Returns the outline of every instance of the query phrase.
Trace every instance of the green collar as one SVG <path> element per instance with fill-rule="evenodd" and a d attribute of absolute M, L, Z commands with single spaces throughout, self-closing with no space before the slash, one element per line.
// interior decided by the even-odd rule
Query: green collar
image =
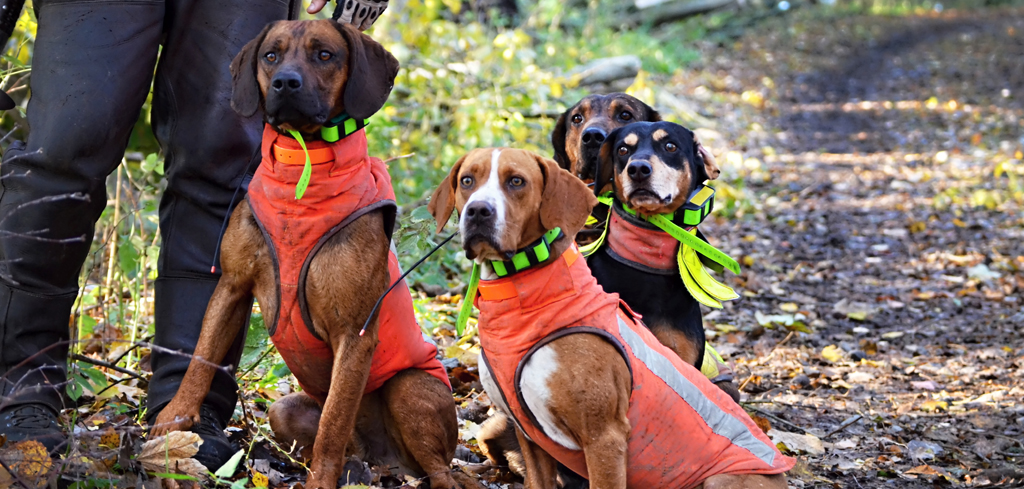
<path fill-rule="evenodd" d="M 533 243 L 520 250 L 508 261 L 492 261 L 490 262 L 497 276 L 502 278 L 540 264 L 550 258 L 550 254 L 551 244 L 564 235 L 561 229 L 557 227 L 546 232 L 543 236 Z"/>
<path fill-rule="evenodd" d="M 695 227 L 712 211 L 715 189 L 704 184 L 690 196 L 690 200 L 682 207 L 684 228 L 677 224 L 675 220 L 678 210 L 674 213 L 645 216 L 638 215 L 635 210 L 622 203 L 623 210 L 636 218 L 650 223 L 669 234 L 677 240 L 736 274 L 740 274 L 739 264 L 729 256 L 690 232 Z M 606 222 L 604 232 L 596 241 L 581 248 L 581 252 L 585 256 L 591 255 L 604 244 L 610 222 Z M 597 198 L 602 203 L 611 206 L 618 201 L 610 194 Z"/>
<path fill-rule="evenodd" d="M 681 209 L 682 213 L 682 225 L 690 227 L 698 226 L 713 211 L 715 190 L 714 188 L 706 185 L 703 185 L 693 192 L 687 202 L 675 212 L 659 215 L 670 222 L 675 222 L 676 216 Z M 637 215 L 636 211 L 624 203 L 621 204 L 624 211 L 633 216 L 642 219 L 643 217 Z"/>
<path fill-rule="evenodd" d="M 347 113 L 343 113 L 338 116 L 330 120 L 321 127 L 321 138 L 326 142 L 331 143 L 336 142 L 356 132 L 369 124 L 369 119 L 358 120 L 351 117 Z"/>
<path fill-rule="evenodd" d="M 530 245 L 518 251 L 510 261 L 490 261 L 492 267 L 497 275 L 502 278 L 538 265 L 551 257 L 551 243 L 564 236 L 560 227 L 548 231 L 539 239 Z M 481 276 L 480 265 L 474 261 L 469 282 L 456 322 L 456 332 L 459 338 L 463 335 L 471 313 Z"/>

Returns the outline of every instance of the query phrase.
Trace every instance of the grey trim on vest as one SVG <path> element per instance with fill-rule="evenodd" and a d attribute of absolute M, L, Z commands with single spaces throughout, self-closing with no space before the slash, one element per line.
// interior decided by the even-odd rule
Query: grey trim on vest
<path fill-rule="evenodd" d="M 638 334 L 619 317 L 619 334 L 632 351 L 634 357 L 642 363 L 655 375 L 663 381 L 704 420 L 714 433 L 730 440 L 734 445 L 747 450 L 769 466 L 774 464 L 775 450 L 754 436 L 747 425 L 726 412 L 705 396 L 701 390 L 675 368 L 672 362 L 660 353 L 649 347 Z"/>
<path fill-rule="evenodd" d="M 479 368 L 479 377 L 484 388 L 487 392 L 492 401 L 506 416 L 514 422 L 520 432 L 528 439 L 532 442 L 533 441 L 522 427 L 519 421 L 512 412 L 508 405 L 506 396 L 500 385 L 494 378 L 493 374 L 486 357 L 485 353 L 481 351 L 478 364 Z M 494 395 L 491 388 L 498 394 Z"/>
<path fill-rule="evenodd" d="M 245 197 L 245 202 L 249 207 L 252 216 L 262 234 L 270 252 L 274 270 L 276 299 L 277 309 L 271 321 L 266 321 L 266 316 L 264 316 L 265 326 L 268 332 L 268 336 L 273 336 L 276 331 L 280 315 L 281 303 L 280 268 L 277 252 L 273 241 L 265 228 L 258 215 L 255 207 L 250 204 L 250 198 L 248 194 Z M 263 305 L 261 304 L 261 308 L 265 315 L 267 311 L 263 310 Z"/>
<path fill-rule="evenodd" d="M 394 201 L 385 199 L 373 203 L 365 207 L 356 210 L 322 236 L 310 251 L 304 260 L 298 279 L 297 298 L 301 316 L 309 332 L 318 340 L 325 341 L 316 333 L 307 305 L 305 288 L 308 270 L 313 258 L 326 243 L 330 239 L 347 226 L 359 218 L 377 210 L 384 210 L 384 231 L 390 243 L 393 231 L 397 206 Z M 387 266 L 384 271 L 387 273 Z M 390 287 L 390 278 L 388 282 Z"/>
<path fill-rule="evenodd" d="M 530 423 L 539 430 L 543 432 L 543 427 L 539 422 L 527 403 L 524 397 L 520 386 L 523 367 L 533 355 L 541 348 L 560 338 L 573 334 L 593 334 L 607 341 L 615 347 L 626 364 L 630 374 L 630 393 L 633 388 L 633 371 L 627 351 L 620 341 L 612 334 L 602 329 L 588 326 L 575 326 L 557 330 L 542 339 L 532 346 L 520 360 L 514 375 L 513 382 L 516 397 L 520 407 L 525 413 Z M 544 434 L 554 440 L 548 433 Z"/>

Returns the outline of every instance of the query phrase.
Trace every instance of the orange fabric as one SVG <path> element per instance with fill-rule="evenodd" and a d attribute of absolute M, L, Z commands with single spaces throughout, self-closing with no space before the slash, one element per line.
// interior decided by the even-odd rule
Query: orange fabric
<path fill-rule="evenodd" d="M 616 208 L 611 213 L 611 220 L 609 224 L 607 240 L 608 246 L 616 255 L 629 261 L 643 265 L 649 268 L 661 270 L 673 270 L 678 268 L 677 255 L 680 242 L 663 230 L 655 228 L 651 229 L 640 226 L 628 220 L 619 214 L 620 210 Z"/>
<path fill-rule="evenodd" d="M 297 150 L 292 149 L 276 144 L 273 147 L 273 154 L 275 161 L 281 164 L 296 165 L 305 165 L 306 151 L 303 151 L 301 147 Z M 307 145 L 310 160 L 312 165 L 329 162 L 334 160 L 334 152 L 329 146 L 317 147 L 311 147 Z"/>
<path fill-rule="evenodd" d="M 628 489 L 692 488 L 708 477 L 719 474 L 777 474 L 792 468 L 795 461 L 782 455 L 742 409 L 698 371 L 665 347 L 622 306 L 617 294 L 605 293 L 591 273 L 585 261 L 556 260 L 550 264 L 486 283 L 491 287 L 509 283 L 518 292 L 512 297 L 500 300 L 476 299 L 480 311 L 479 334 L 486 361 L 513 415 L 529 437 L 560 462 L 586 478 L 587 468 L 583 451 L 568 449 L 549 438 L 539 426 L 533 424 L 517 395 L 516 371 L 529 349 L 548 336 L 567 328 L 588 327 L 603 330 L 622 344 L 632 372 L 633 386 L 628 413 L 631 430 L 628 447 Z M 639 358 L 619 332 L 619 316 L 624 320 L 630 331 L 642 340 L 646 354 L 652 351 L 667 359 L 669 367 L 699 390 L 701 406 L 691 406 Z M 765 444 L 758 449 L 773 455 L 771 465 L 713 429 L 697 410 L 713 410 L 732 425 L 749 430 L 746 441 Z"/>
<path fill-rule="evenodd" d="M 514 283 L 505 281 L 486 281 L 480 283 L 478 287 L 479 294 L 484 300 L 495 301 L 516 297 L 518 293 Z M 567 265 L 571 266 L 576 260 L 582 256 L 577 246 L 573 245 L 563 253 L 562 257 L 565 261 Z"/>
<path fill-rule="evenodd" d="M 263 159 L 249 186 L 247 199 L 273 250 L 277 271 L 279 302 L 278 317 L 268 324 L 273 342 L 304 391 L 322 403 L 327 399 L 334 357 L 330 345 L 315 336 L 312 327 L 303 316 L 303 297 L 302 268 L 311 260 L 316 245 L 349 216 L 373 204 L 393 202 L 394 194 L 386 167 L 380 159 L 368 157 L 365 133 L 361 130 L 333 144 L 315 141 L 306 144 L 312 150 L 331 150 L 333 158 L 312 165 L 312 175 L 307 191 L 301 200 L 295 200 L 295 186 L 304 168 L 300 165 L 283 164 L 275 159 L 271 147 L 302 151 L 296 140 L 278 133 L 268 125 L 264 131 L 262 148 Z M 436 358 L 436 347 L 425 340 L 414 316 L 411 294 L 404 282 L 387 295 L 380 308 L 379 342 L 374 354 L 365 392 L 371 392 L 402 370 L 413 368 L 425 370 L 450 386 L 445 369 Z M 391 281 L 401 275 L 396 256 L 389 252 L 388 270 Z"/>

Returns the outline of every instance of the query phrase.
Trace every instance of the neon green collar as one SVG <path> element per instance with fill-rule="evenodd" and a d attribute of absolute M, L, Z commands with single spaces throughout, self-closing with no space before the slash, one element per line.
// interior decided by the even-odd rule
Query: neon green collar
<path fill-rule="evenodd" d="M 680 209 L 683 213 L 682 218 L 684 226 L 695 227 L 702 223 L 705 218 L 713 211 L 714 203 L 715 189 L 707 185 L 703 185 L 693 192 L 687 201 L 681 208 L 674 212 L 659 215 L 669 221 L 674 222 L 677 214 Z M 622 207 L 629 215 L 643 219 L 638 213 L 623 202 Z"/>
<path fill-rule="evenodd" d="M 556 227 L 546 232 L 540 239 L 520 250 L 508 261 L 490 261 L 491 265 L 498 277 L 506 277 L 540 264 L 547 260 L 551 257 L 551 243 L 564 236 L 560 228 Z M 456 323 L 456 332 L 459 337 L 463 335 L 470 316 L 481 276 L 480 265 L 474 261 L 470 279 Z"/>
<path fill-rule="evenodd" d="M 564 235 L 561 229 L 557 227 L 546 232 L 543 236 L 533 243 L 520 250 L 509 261 L 490 261 L 492 267 L 499 278 L 503 278 L 510 275 L 527 269 L 540 264 L 550 258 L 550 254 L 551 244 Z"/>
<path fill-rule="evenodd" d="M 365 127 L 369 124 L 369 119 L 358 120 L 351 117 L 347 113 L 343 113 L 338 116 L 330 120 L 321 127 L 321 138 L 326 142 L 331 143 L 336 142 L 352 134 Z"/>
<path fill-rule="evenodd" d="M 365 127 L 369 124 L 369 120 L 365 119 L 361 121 L 352 118 L 346 114 L 343 113 L 329 121 L 321 127 L 321 138 L 328 143 L 334 143 L 348 136 Z M 302 135 L 299 131 L 293 130 L 287 130 L 290 134 L 301 146 L 305 154 L 305 162 L 303 170 L 299 180 L 296 186 L 296 200 L 300 200 L 308 187 L 311 176 L 311 162 L 307 148 Z M 340 127 L 343 131 L 338 131 Z"/>
<path fill-rule="evenodd" d="M 676 213 L 645 216 L 640 215 L 634 210 L 622 203 L 622 208 L 629 214 L 639 219 L 647 221 L 669 234 L 677 240 L 736 274 L 740 274 L 740 268 L 737 262 L 726 254 L 678 225 L 674 221 Z M 691 229 L 700 224 L 713 208 L 714 188 L 704 185 L 692 194 L 689 201 L 681 208 L 684 212 L 683 217 L 684 224 Z M 610 220 L 606 222 L 604 232 L 596 241 L 581 248 L 582 255 L 588 256 L 597 251 L 604 243 L 608 230 Z M 611 207 L 618 200 L 609 194 L 598 197 L 599 201 Z M 609 216 L 613 209 L 609 208 Z"/>

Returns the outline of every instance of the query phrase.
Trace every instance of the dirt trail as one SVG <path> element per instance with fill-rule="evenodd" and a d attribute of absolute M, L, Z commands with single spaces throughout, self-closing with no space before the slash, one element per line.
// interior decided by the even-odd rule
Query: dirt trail
<path fill-rule="evenodd" d="M 1024 478 L 1024 415 L 1022 291 L 1024 287 L 1024 224 L 1020 203 L 1020 174 L 1014 182 L 996 167 L 1021 169 L 1024 125 L 1024 10 L 1005 9 L 902 17 L 830 17 L 804 11 L 760 25 L 730 46 L 704 46 L 704 63 L 676 80 L 679 95 L 699 101 L 703 115 L 717 124 L 709 134 L 739 176 L 757 205 L 736 217 L 718 220 L 704 231 L 746 261 L 745 274 L 733 282 L 748 293 L 724 311 L 707 315 L 708 328 L 735 362 L 751 408 L 778 430 L 814 436 L 790 442 L 804 461 L 791 476 L 795 487 L 932 487 L 936 481 L 973 486 L 1004 484 Z M 803 323 L 814 332 L 790 334 L 783 322 Z"/>

